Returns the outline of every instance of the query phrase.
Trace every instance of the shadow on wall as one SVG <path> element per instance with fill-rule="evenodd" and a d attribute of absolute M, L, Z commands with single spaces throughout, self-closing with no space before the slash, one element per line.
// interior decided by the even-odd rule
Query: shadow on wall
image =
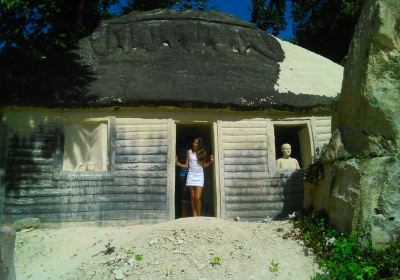
<path fill-rule="evenodd" d="M 94 101 L 95 97 L 87 95 L 90 82 L 95 80 L 93 72 L 86 66 L 82 65 L 79 61 L 79 56 L 71 52 L 58 53 L 54 55 L 47 57 L 19 52 L 14 50 L 5 50 L 0 55 L 0 83 L 2 86 L 2 97 L 0 102 L 0 106 L 11 106 L 15 105 L 32 106 L 57 107 L 81 107 Z"/>
<path fill-rule="evenodd" d="M 286 177 L 282 177 L 283 183 L 283 202 L 284 200 L 282 211 L 278 216 L 278 218 L 287 218 L 289 213 L 290 214 L 295 211 L 299 211 L 303 209 L 304 195 L 304 179 L 303 181 L 304 173 L 304 169 L 299 169 L 299 170 L 282 173 L 280 173 Z"/>
<path fill-rule="evenodd" d="M 7 154 L 7 158 L 5 175 L 6 197 L 6 202 L 8 198 L 17 198 L 26 195 L 29 191 L 42 186 L 51 185 L 51 181 L 53 172 L 53 159 L 56 148 L 56 131 L 45 130 L 43 126 L 39 126 L 36 130 L 27 136 L 22 137 L 15 133 L 8 139 L 9 143 Z"/>

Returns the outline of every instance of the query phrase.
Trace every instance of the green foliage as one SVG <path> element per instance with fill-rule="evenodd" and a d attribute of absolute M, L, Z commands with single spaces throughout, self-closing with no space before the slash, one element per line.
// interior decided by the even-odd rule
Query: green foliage
<path fill-rule="evenodd" d="M 196 10 L 203 11 L 207 10 L 209 0 L 182 0 L 178 1 L 175 1 L 176 8 L 180 10 Z"/>
<path fill-rule="evenodd" d="M 208 5 L 209 0 L 130 0 L 127 6 L 123 10 L 123 14 L 125 14 L 135 10 L 145 11 L 157 9 L 171 9 L 173 8 L 179 10 L 199 10 L 203 11 L 208 10 Z"/>
<path fill-rule="evenodd" d="M 141 254 L 136 254 L 135 256 L 135 260 L 138 261 L 138 262 L 143 260 L 143 255 Z"/>
<path fill-rule="evenodd" d="M 162 8 L 160 9 L 168 8 L 172 8 L 175 2 L 175 0 L 130 0 L 128 4 L 124 9 L 123 12 L 124 14 L 129 12 L 133 10 L 139 10 L 144 11 L 157 9 Z"/>
<path fill-rule="evenodd" d="M 267 31 L 276 36 L 288 25 L 284 17 L 286 6 L 286 2 L 283 0 L 252 0 L 252 9 L 251 22 L 255 23 L 260 28 Z"/>
<path fill-rule="evenodd" d="M 295 36 L 299 45 L 331 59 L 336 62 L 341 63 L 348 52 L 348 48 L 350 44 L 358 18 L 362 8 L 363 0 L 306 0 L 292 0 L 293 4 L 292 9 L 292 14 L 295 25 Z"/>
<path fill-rule="evenodd" d="M 5 5 L 7 9 L 11 9 L 15 6 L 21 5 L 22 3 L 22 1 L 20 0 L 0 0 L 0 4 L 3 5 Z"/>
<path fill-rule="evenodd" d="M 358 233 L 353 233 L 348 235 L 340 233 L 330 226 L 322 215 L 315 212 L 309 212 L 301 215 L 296 215 L 294 222 L 295 227 L 299 229 L 298 238 L 302 239 L 307 247 L 311 248 L 320 261 L 320 265 L 324 273 L 319 273 L 314 276 L 313 280 L 332 279 L 348 280 L 359 279 L 399 279 L 400 271 L 399 263 L 400 261 L 400 244 L 394 243 L 382 251 L 376 251 L 371 246 L 361 247 Z"/>
<path fill-rule="evenodd" d="M 342 237 L 335 241 L 329 254 L 327 259 L 322 261 L 321 265 L 325 271 L 329 271 L 328 277 L 324 279 L 374 279 L 374 277 L 378 271 L 372 262 L 367 258 L 363 257 L 364 252 L 367 253 L 370 249 L 361 250 L 358 240 L 358 234 L 351 234 L 351 235 Z"/>
<path fill-rule="evenodd" d="M 4 45 L 3 49 L 14 48 L 32 52 L 47 53 L 55 50 L 71 48 L 78 39 L 92 32 L 102 18 L 108 16 L 107 8 L 117 0 L 89 0 L 69 1 L 47 0 L 0 0 L 0 16 L 1 20 L 0 29 L 0 40 Z"/>
<path fill-rule="evenodd" d="M 23 105 L 53 107 L 78 107 L 93 102 L 94 96 L 89 95 L 87 91 L 87 87 L 94 79 L 93 73 L 90 68 L 80 63 L 78 54 L 70 52 L 55 52 L 50 54 L 42 55 L 17 49 L 5 49 L 0 55 L 0 73 L 0 80 L 2 96 L 0 102 L 0 106 L 13 104 L 14 105 Z"/>
<path fill-rule="evenodd" d="M 279 270 L 279 262 L 275 261 L 276 260 L 271 260 L 271 262 L 269 266 L 269 271 L 272 272 L 278 272 Z"/>
<path fill-rule="evenodd" d="M 320 181 L 323 177 L 323 173 L 324 169 L 323 168 L 323 164 L 320 162 L 322 161 L 316 161 L 316 162 L 308 166 L 304 173 L 305 182 L 306 181 L 311 183 L 315 183 L 314 184 Z"/>
<path fill-rule="evenodd" d="M 294 28 L 295 37 L 292 42 L 320 54 L 338 63 L 342 62 L 347 53 L 360 12 L 364 0 L 291 0 L 291 11 Z M 261 29 L 269 31 L 274 35 L 278 35 L 286 27 L 287 23 L 284 17 L 288 1 L 278 0 L 252 0 L 252 16 L 251 21 L 257 24 Z"/>
<path fill-rule="evenodd" d="M 213 267 L 218 265 L 219 266 L 220 266 L 222 262 L 222 258 L 218 256 L 215 256 L 211 258 L 210 263 Z"/>

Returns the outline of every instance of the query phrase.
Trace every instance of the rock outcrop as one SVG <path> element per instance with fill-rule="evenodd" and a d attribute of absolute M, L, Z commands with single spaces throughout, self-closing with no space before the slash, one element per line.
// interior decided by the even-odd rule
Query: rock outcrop
<path fill-rule="evenodd" d="M 345 67 L 343 86 L 333 120 L 331 142 L 322 158 L 324 178 L 316 184 L 307 186 L 306 200 L 307 204 L 327 211 L 333 224 L 344 231 L 357 230 L 363 234 L 365 241 L 371 241 L 376 248 L 384 247 L 388 242 L 400 240 L 400 80 L 400 2 L 396 0 L 367 0 L 357 25 Z"/>
<path fill-rule="evenodd" d="M 395 0 L 367 1 L 355 32 L 345 68 L 342 90 L 333 120 L 333 128 L 338 128 L 346 150 L 353 154 L 360 154 L 372 157 L 376 156 L 393 155 L 400 147 L 400 59 L 400 2 Z"/>
<path fill-rule="evenodd" d="M 14 222 L 12 226 L 13 226 L 16 231 L 20 231 L 24 229 L 28 229 L 32 228 L 33 229 L 37 229 L 40 227 L 41 223 L 40 219 L 36 218 L 22 218 L 24 219 L 20 219 Z"/>

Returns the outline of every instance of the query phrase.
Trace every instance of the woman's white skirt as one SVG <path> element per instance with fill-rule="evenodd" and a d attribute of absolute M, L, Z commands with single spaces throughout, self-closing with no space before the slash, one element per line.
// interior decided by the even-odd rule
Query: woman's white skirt
<path fill-rule="evenodd" d="M 204 185 L 204 173 L 203 168 L 199 166 L 198 168 L 190 168 L 187 177 L 186 186 L 199 187 L 203 187 Z"/>

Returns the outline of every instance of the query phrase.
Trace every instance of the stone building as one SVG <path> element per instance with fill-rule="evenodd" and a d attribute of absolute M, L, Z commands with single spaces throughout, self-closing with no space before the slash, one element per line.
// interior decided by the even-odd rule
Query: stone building
<path fill-rule="evenodd" d="M 84 72 L 74 71 L 66 64 L 58 73 L 46 73 L 64 80 L 61 93 L 55 89 L 53 97 L 64 98 L 65 103 L 54 105 L 46 97 L 32 105 L 31 99 L 11 101 L 2 109 L 0 159 L 2 200 L 1 205 L 2 218 L 7 221 L 28 217 L 38 217 L 44 222 L 115 221 L 133 223 L 157 222 L 175 218 L 176 199 L 175 184 L 175 156 L 177 148 L 186 137 L 199 135 L 204 138 L 209 152 L 215 155 L 216 161 L 206 172 L 206 183 L 203 201 L 204 215 L 225 218 L 240 217 L 248 220 L 282 216 L 303 206 L 303 185 L 301 172 L 277 171 L 275 164 L 282 142 L 292 143 L 293 154 L 304 168 L 311 163 L 321 147 L 330 140 L 331 133 L 331 103 L 340 91 L 343 71 L 342 67 L 318 55 L 267 34 L 252 24 L 218 12 L 179 12 L 168 10 L 157 10 L 151 12 L 135 13 L 103 22 L 90 36 L 80 41 L 78 49 L 72 55 L 79 55 Z"/>

